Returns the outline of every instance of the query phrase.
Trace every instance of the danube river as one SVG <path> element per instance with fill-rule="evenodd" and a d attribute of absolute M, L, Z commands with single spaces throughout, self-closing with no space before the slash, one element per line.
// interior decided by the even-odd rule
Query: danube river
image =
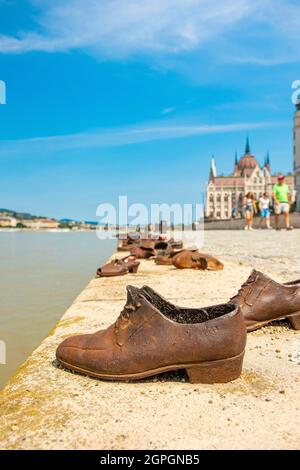
<path fill-rule="evenodd" d="M 4 385 L 10 376 L 47 334 L 94 274 L 98 266 L 102 264 L 115 250 L 116 240 L 98 240 L 94 232 L 10 232 L 0 232 L 0 332 L 1 350 L 6 349 L 6 364 L 1 364 L 3 360 L 3 353 L 0 357 L 0 388 Z"/>

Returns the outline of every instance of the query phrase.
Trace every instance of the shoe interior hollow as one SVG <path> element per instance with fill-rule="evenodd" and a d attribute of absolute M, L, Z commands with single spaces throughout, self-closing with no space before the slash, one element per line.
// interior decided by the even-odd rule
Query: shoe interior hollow
<path fill-rule="evenodd" d="M 222 304 L 203 308 L 190 308 L 178 307 L 170 303 L 154 291 L 146 286 L 142 289 L 144 298 L 165 316 L 171 320 L 178 323 L 201 323 L 232 313 L 236 310 L 237 306 L 233 303 Z"/>
<path fill-rule="evenodd" d="M 294 281 L 291 281 L 283 284 L 288 287 L 289 286 L 295 286 L 299 284 L 300 287 L 300 279 Z"/>

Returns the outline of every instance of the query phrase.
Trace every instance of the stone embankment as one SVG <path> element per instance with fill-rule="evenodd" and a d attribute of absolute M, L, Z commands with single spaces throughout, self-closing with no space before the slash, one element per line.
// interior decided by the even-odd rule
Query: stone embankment
<path fill-rule="evenodd" d="M 227 301 L 247 278 L 253 266 L 281 282 L 300 278 L 299 232 L 266 232 L 218 231 L 206 233 L 205 250 L 220 258 L 225 264 L 225 271 L 213 272 L 185 270 L 181 271 L 169 266 L 156 266 L 152 260 L 143 261 L 138 273 L 111 279 L 93 279 L 78 297 L 45 339 L 12 378 L 0 395 L 0 449 L 244 449 L 298 449 L 300 445 L 300 333 L 291 329 L 288 323 L 282 322 L 249 334 L 242 376 L 232 383 L 213 385 L 189 384 L 184 373 L 173 373 L 134 383 L 106 382 L 71 373 L 58 367 L 54 361 L 56 347 L 64 338 L 77 333 L 92 332 L 109 325 L 115 320 L 124 304 L 127 284 L 141 285 L 148 284 L 176 304 L 191 306 L 204 306 Z"/>

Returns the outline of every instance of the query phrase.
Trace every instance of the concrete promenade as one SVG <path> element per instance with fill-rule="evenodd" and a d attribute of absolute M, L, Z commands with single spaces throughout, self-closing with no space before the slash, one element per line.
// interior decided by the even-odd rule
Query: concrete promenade
<path fill-rule="evenodd" d="M 300 278 L 300 230 L 291 232 L 259 231 L 207 231 L 204 250 L 218 257 L 226 264 L 223 272 L 209 272 L 186 270 L 181 271 L 169 266 L 156 266 L 153 260 L 143 261 L 137 274 L 108 279 L 92 279 L 45 339 L 12 378 L 0 395 L 0 449 L 258 449 L 300 449 L 300 333 L 291 329 L 288 323 L 281 322 L 249 334 L 242 378 L 231 383 L 214 385 L 189 384 L 184 373 L 173 373 L 134 383 L 106 382 L 71 373 L 57 367 L 54 361 L 56 347 L 65 338 L 73 334 L 96 331 L 109 325 L 115 320 L 124 305 L 127 284 L 141 286 L 147 284 L 175 303 L 188 306 L 204 306 L 227 301 L 247 278 L 253 267 L 281 282 Z"/>

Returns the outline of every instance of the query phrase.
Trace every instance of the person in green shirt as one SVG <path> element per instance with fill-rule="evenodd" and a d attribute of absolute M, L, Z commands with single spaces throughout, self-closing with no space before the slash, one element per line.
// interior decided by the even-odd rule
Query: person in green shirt
<path fill-rule="evenodd" d="M 279 225 L 279 218 L 282 213 L 284 215 L 286 228 L 287 230 L 291 230 L 293 227 L 290 226 L 290 218 L 289 216 L 291 200 L 291 195 L 289 187 L 285 182 L 285 175 L 278 175 L 278 181 L 273 187 L 273 197 L 275 209 L 275 220 L 276 230 L 280 230 Z"/>

